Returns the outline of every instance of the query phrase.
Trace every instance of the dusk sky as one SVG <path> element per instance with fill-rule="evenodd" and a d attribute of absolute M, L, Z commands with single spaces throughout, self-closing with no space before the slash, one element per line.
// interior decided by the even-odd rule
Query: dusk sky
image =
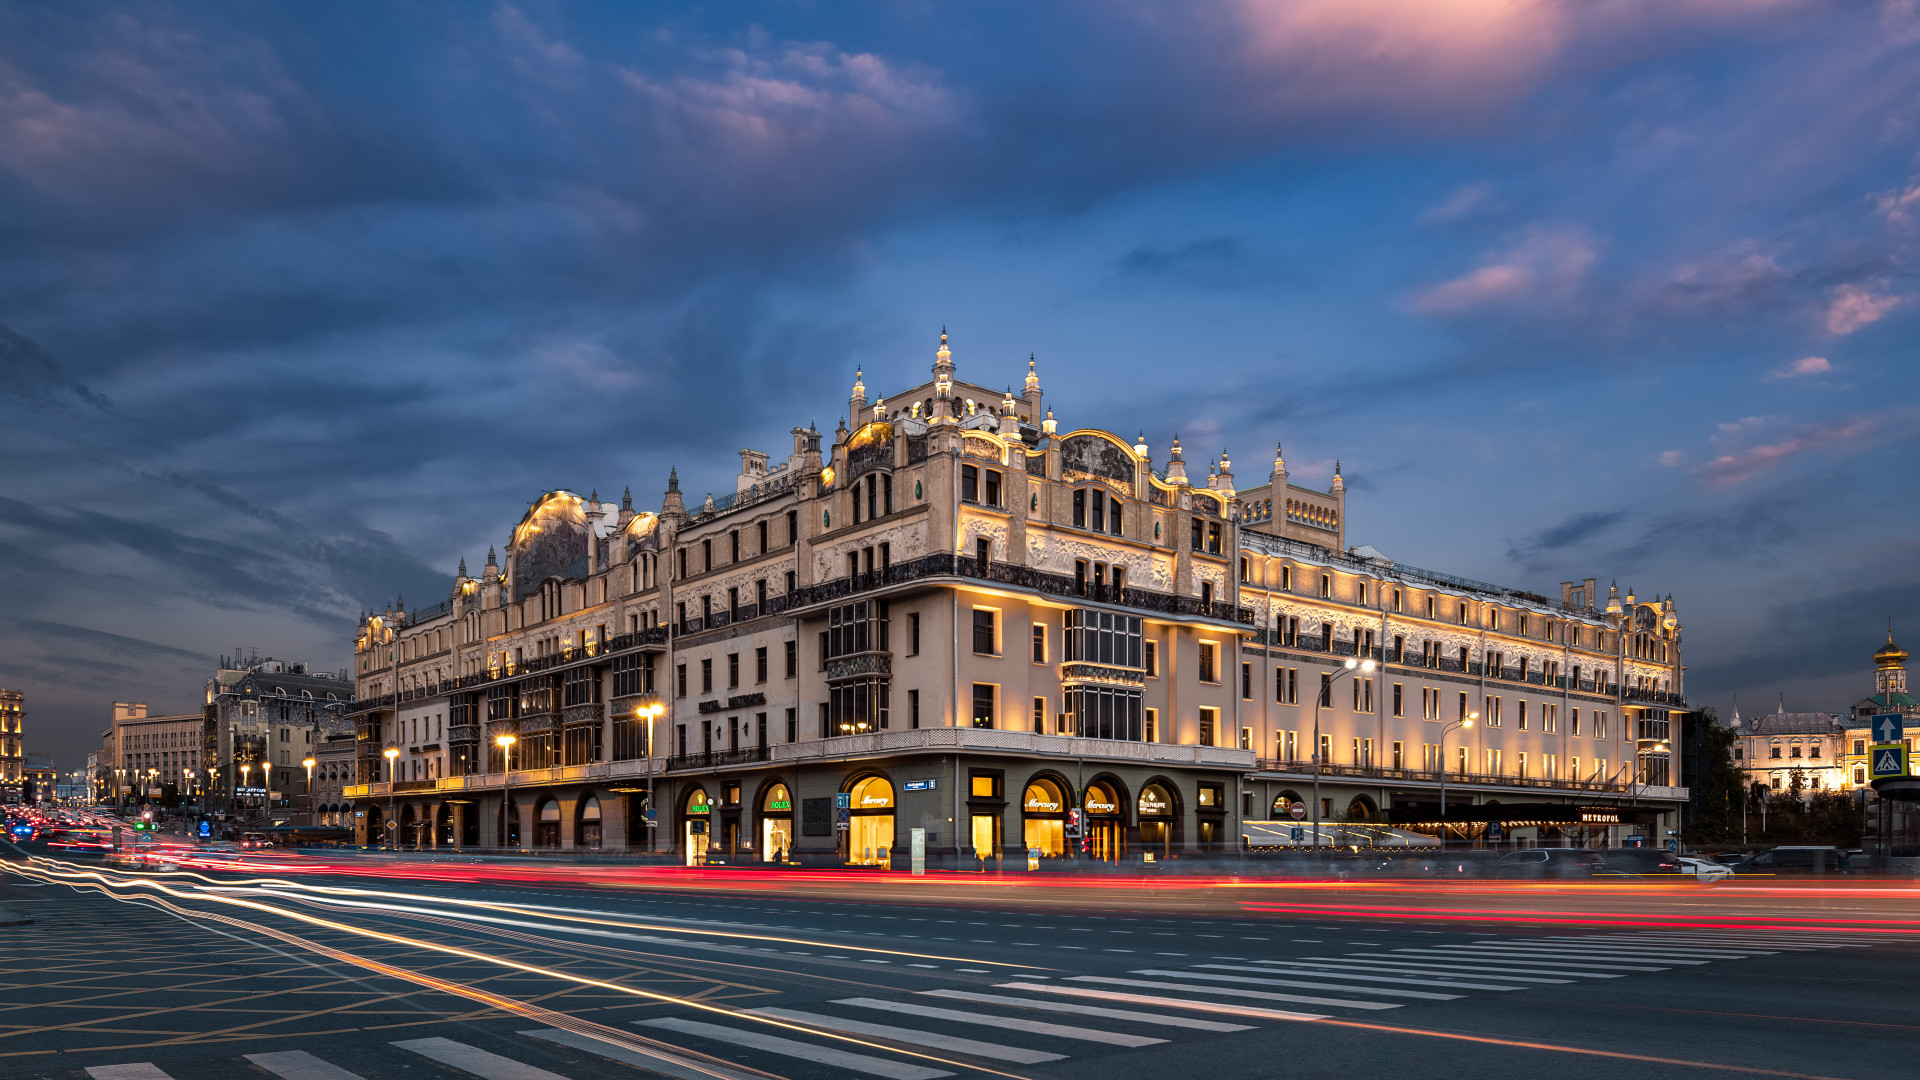
<path fill-rule="evenodd" d="M 1571 577 L 1675 596 L 1696 705 L 1842 710 L 1864 693 L 1888 616 L 1909 648 L 1920 638 L 1920 522 L 1915 483 L 1920 302 L 1920 4 L 1705 0 L 1245 0 L 1235 3 L 728 4 L 681 10 L 626 4 L 12 4 L 0 8 L 0 685 L 27 693 L 28 748 L 78 769 L 118 699 L 187 712 L 219 655 L 238 647 L 343 668 L 361 609 L 442 600 L 461 557 L 476 569 L 540 491 L 558 487 L 654 506 L 674 465 L 691 500 L 730 489 L 742 446 L 786 454 L 793 425 L 836 425 L 857 365 L 882 395 L 924 379 L 944 324 L 963 380 L 1018 385 L 1030 352 L 1061 423 L 1144 433 L 1159 465 L 1175 432 L 1199 468 L 1226 449 L 1243 484 L 1262 482 L 1281 439 L 1296 483 L 1325 485 L 1338 458 L 1349 486 L 1349 539 L 1415 565 L 1553 594 Z"/>

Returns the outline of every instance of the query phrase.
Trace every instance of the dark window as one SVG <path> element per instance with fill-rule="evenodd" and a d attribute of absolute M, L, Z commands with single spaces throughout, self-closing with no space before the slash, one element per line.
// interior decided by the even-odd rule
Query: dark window
<path fill-rule="evenodd" d="M 786 711 L 786 736 L 789 743 L 797 741 L 797 710 L 789 707 Z"/>
<path fill-rule="evenodd" d="M 733 688 L 739 687 L 740 669 L 740 653 L 734 652 L 728 654 L 728 687 Z"/>
<path fill-rule="evenodd" d="M 1034 624 L 1032 628 L 1032 659 L 1034 663 L 1041 664 L 1046 663 L 1046 627 L 1042 624 Z"/>
<path fill-rule="evenodd" d="M 1203 581 L 1201 584 L 1201 598 L 1204 605 L 1211 605 L 1214 600 L 1213 584 L 1209 581 Z"/>
<path fill-rule="evenodd" d="M 1116 497 L 1110 497 L 1108 504 L 1108 533 L 1117 536 L 1122 535 L 1122 505 L 1120 499 Z"/>
<path fill-rule="evenodd" d="M 973 465 L 962 465 L 961 470 L 961 497 L 963 501 L 972 502 L 978 502 L 979 468 Z"/>
<path fill-rule="evenodd" d="M 687 665 L 683 663 L 676 666 L 676 680 L 677 696 L 683 698 L 687 696 L 688 692 Z"/>
<path fill-rule="evenodd" d="M 711 658 L 703 658 L 701 662 L 701 693 L 711 693 L 713 686 L 713 662 Z"/>
<path fill-rule="evenodd" d="M 976 684 L 973 689 L 973 726 L 977 728 L 994 728 L 995 688 L 992 684 Z"/>
<path fill-rule="evenodd" d="M 920 613 L 910 613 L 908 617 L 910 634 L 909 655 L 918 655 L 920 651 Z"/>
<path fill-rule="evenodd" d="M 1210 683 L 1218 681 L 1215 662 L 1216 652 L 1216 646 L 1211 643 L 1201 643 L 1198 647 L 1198 671 L 1200 681 Z"/>
<path fill-rule="evenodd" d="M 787 571 L 785 575 L 785 592 L 789 597 L 794 593 L 796 584 L 796 572 L 792 571 Z"/>
<path fill-rule="evenodd" d="M 985 471 L 985 502 L 990 505 L 997 506 L 1001 505 L 1002 474 L 997 470 L 990 469 Z"/>
<path fill-rule="evenodd" d="M 768 682 L 768 650 L 765 646 L 756 648 L 756 682 L 761 683 Z"/>
<path fill-rule="evenodd" d="M 1086 528 L 1086 507 L 1088 492 L 1084 490 L 1075 490 L 1073 494 L 1072 522 L 1075 528 Z"/>
<path fill-rule="evenodd" d="M 786 514 L 787 525 L 787 543 L 790 545 L 797 543 L 797 511 L 789 511 Z"/>
<path fill-rule="evenodd" d="M 730 557 L 729 561 L 736 563 L 740 560 L 740 536 L 738 530 L 734 530 L 729 533 L 730 549 Z"/>
<path fill-rule="evenodd" d="M 973 616 L 973 651 L 978 654 L 991 655 L 995 654 L 995 612 L 989 609 L 975 609 Z"/>
<path fill-rule="evenodd" d="M 788 641 L 784 643 L 785 657 L 785 678 L 793 678 L 797 677 L 797 641 Z"/>
<path fill-rule="evenodd" d="M 757 523 L 757 540 L 759 553 L 765 553 L 769 548 L 769 534 L 768 523 L 764 520 Z"/>
<path fill-rule="evenodd" d="M 1191 522 L 1191 548 L 1196 551 L 1203 550 L 1203 523 L 1196 517 Z"/>
<path fill-rule="evenodd" d="M 919 708 L 920 702 L 919 692 L 916 688 L 908 691 L 908 696 L 910 727 L 917 729 L 920 725 L 920 712 Z"/>
<path fill-rule="evenodd" d="M 1145 669 L 1147 677 L 1157 677 L 1157 641 L 1149 640 L 1143 642 L 1144 650 Z"/>
<path fill-rule="evenodd" d="M 1241 698 L 1250 700 L 1253 696 L 1252 687 L 1252 665 L 1244 661 L 1241 665 Z"/>

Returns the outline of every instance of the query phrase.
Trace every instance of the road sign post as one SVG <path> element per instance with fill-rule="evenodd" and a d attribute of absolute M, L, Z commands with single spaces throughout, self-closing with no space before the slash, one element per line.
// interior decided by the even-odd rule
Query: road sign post
<path fill-rule="evenodd" d="M 1905 744 L 1897 743 L 1876 743 L 1869 748 L 1870 771 L 1872 779 L 1906 776 L 1908 771 Z"/>
<path fill-rule="evenodd" d="M 1904 715 L 1896 713 L 1876 714 L 1871 719 L 1872 741 L 1877 744 L 1889 744 L 1902 743 L 1904 739 Z"/>

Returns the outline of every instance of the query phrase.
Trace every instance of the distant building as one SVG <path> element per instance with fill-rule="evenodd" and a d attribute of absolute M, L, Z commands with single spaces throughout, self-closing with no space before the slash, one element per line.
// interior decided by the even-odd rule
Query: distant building
<path fill-rule="evenodd" d="M 1847 712 L 1785 712 L 1784 701 L 1775 713 L 1742 718 L 1736 707 L 1731 723 L 1738 736 L 1733 750 L 1734 762 L 1747 784 L 1762 783 L 1773 793 L 1789 790 L 1795 770 L 1801 774 L 1805 792 L 1862 788 L 1869 784 L 1867 758 L 1872 741 L 1871 717 L 1894 712 L 1905 717 L 1905 738 L 1910 764 L 1920 733 L 1920 702 L 1907 692 L 1904 664 L 1909 654 L 1893 641 L 1890 629 L 1886 643 L 1873 654 L 1875 692 L 1854 702 Z"/>
<path fill-rule="evenodd" d="M 20 800 L 25 767 L 23 745 L 24 696 L 20 692 L 0 689 L 0 802 L 14 802 Z"/>
<path fill-rule="evenodd" d="M 157 801 L 171 784 L 185 803 L 194 803 L 204 787 L 204 775 L 198 767 L 201 717 L 193 713 L 158 716 L 149 715 L 146 702 L 114 702 L 111 724 L 104 734 L 99 758 L 107 762 L 105 799 L 120 803 Z"/>
<path fill-rule="evenodd" d="M 254 656 L 244 659 L 221 657 L 220 666 L 206 684 L 199 747 L 200 767 L 209 779 L 210 808 L 227 809 L 236 806 L 294 808 L 307 783 L 303 762 L 327 736 L 354 730 L 343 714 L 354 692 L 345 672 L 312 671 L 304 664 Z"/>
<path fill-rule="evenodd" d="M 316 763 L 314 771 L 313 811 L 310 825 L 350 827 L 352 823 L 352 810 L 345 797 L 345 789 L 353 784 L 356 736 L 352 732 L 328 735 L 312 752 Z"/>
<path fill-rule="evenodd" d="M 45 803 L 53 801 L 57 797 L 54 790 L 59 776 L 51 754 L 25 754 L 24 759 L 22 793 L 22 802 Z"/>
<path fill-rule="evenodd" d="M 1909 771 L 1915 771 L 1914 754 L 1920 739 L 1920 701 L 1908 692 L 1905 666 L 1909 653 L 1893 641 L 1892 629 L 1889 625 L 1886 642 L 1874 653 L 1875 673 L 1874 693 L 1853 703 L 1847 735 L 1848 742 L 1846 764 L 1852 784 L 1864 786 L 1870 781 L 1867 759 L 1868 749 L 1874 742 L 1870 721 L 1874 715 L 1896 713 L 1903 716 Z"/>

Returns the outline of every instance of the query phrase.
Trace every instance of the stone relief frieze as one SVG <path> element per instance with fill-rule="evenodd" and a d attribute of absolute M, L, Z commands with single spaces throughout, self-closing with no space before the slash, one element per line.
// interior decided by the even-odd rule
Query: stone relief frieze
<path fill-rule="evenodd" d="M 1079 477 L 1102 478 L 1114 481 L 1130 491 L 1134 481 L 1136 459 L 1131 451 L 1106 438 L 1089 433 L 1065 438 L 1061 446 L 1062 478 L 1070 481 Z"/>

